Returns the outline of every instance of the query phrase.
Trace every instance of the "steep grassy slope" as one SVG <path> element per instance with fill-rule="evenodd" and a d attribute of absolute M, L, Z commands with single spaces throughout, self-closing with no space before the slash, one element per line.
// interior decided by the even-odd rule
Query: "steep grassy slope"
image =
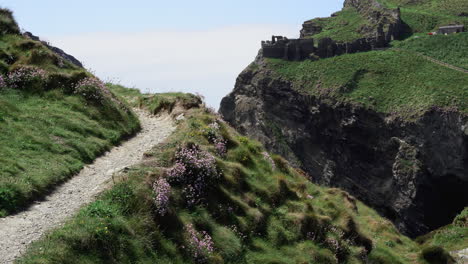
<path fill-rule="evenodd" d="M 397 48 L 413 51 L 459 67 L 463 68 L 468 70 L 468 33 L 464 32 L 465 33 L 447 35 L 421 36 L 410 38 L 404 41 L 396 41 L 391 44 Z"/>
<path fill-rule="evenodd" d="M 147 159 L 140 165 L 121 175 L 118 183 L 95 202 L 85 208 L 62 228 L 56 230 L 32 246 L 29 251 L 18 263 L 362 263 L 368 260 L 372 263 L 424 263 L 417 257 L 421 249 L 416 243 L 398 233 L 390 222 L 382 218 L 374 211 L 341 190 L 320 187 L 311 183 L 303 172 L 293 169 L 279 156 L 270 156 L 259 143 L 241 136 L 207 109 L 193 108 L 185 114 L 186 119 L 181 121 L 176 132 L 164 143 L 146 154 Z M 152 97 L 157 102 L 163 95 Z"/>
<path fill-rule="evenodd" d="M 317 34 L 312 37 L 315 39 L 319 39 L 327 37 L 331 38 L 339 42 L 350 42 L 356 39 L 366 37 L 359 31 L 362 27 L 368 24 L 368 21 L 358 13 L 356 9 L 352 8 L 349 8 L 335 13 L 335 16 L 326 18 L 317 18 L 309 21 L 322 28 L 322 32 Z"/>
<path fill-rule="evenodd" d="M 81 169 L 85 163 L 90 162 L 125 137 L 131 135 L 139 129 L 139 122 L 130 110 L 115 98 L 103 84 L 89 73 L 56 55 L 41 43 L 27 39 L 18 34 L 17 26 L 9 11 L 0 9 L 0 189 L 0 217 L 12 212 L 45 194 L 56 184 L 68 178 Z"/>
<path fill-rule="evenodd" d="M 422 0 L 418 1 L 404 0 L 377 0 L 381 3 L 388 7 L 393 8 L 401 7 L 401 17 L 404 23 L 408 25 L 411 32 L 428 32 L 436 30 L 440 26 L 452 24 L 463 24 L 468 27 L 468 17 L 465 15 L 468 14 L 468 2 L 464 0 Z"/>
<path fill-rule="evenodd" d="M 468 114 L 468 86 L 468 75 L 440 66 L 410 52 L 387 50 L 345 55 L 317 61 L 290 62 L 281 60 L 268 59 L 268 67 L 287 79 L 291 80 L 297 85 L 298 89 L 305 89 L 304 92 L 322 96 L 330 96 L 340 101 L 347 101 L 362 104 L 377 111 L 407 118 L 418 116 L 431 107 L 435 106 L 443 108 L 449 108 L 454 107 Z"/>
<path fill-rule="evenodd" d="M 446 226 L 432 232 L 424 236 L 419 237 L 416 241 L 426 246 L 442 246 L 448 250 L 459 250 L 463 249 L 468 248 L 468 207 L 466 207 L 454 220 L 452 224 Z"/>

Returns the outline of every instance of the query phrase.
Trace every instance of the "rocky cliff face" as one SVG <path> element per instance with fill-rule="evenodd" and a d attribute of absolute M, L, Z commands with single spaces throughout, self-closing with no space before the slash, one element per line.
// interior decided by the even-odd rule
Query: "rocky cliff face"
<path fill-rule="evenodd" d="M 429 111 L 417 121 L 411 123 L 389 118 L 384 114 L 375 112 L 358 106 L 336 102 L 331 98 L 319 98 L 299 93 L 290 82 L 278 77 L 268 70 L 260 53 L 255 62 L 240 74 L 233 92 L 222 100 L 220 111 L 224 118 L 241 132 L 259 140 L 272 151 L 284 155 L 295 165 L 309 173 L 313 181 L 326 185 L 340 187 L 350 192 L 393 221 L 401 231 L 411 236 L 420 235 L 451 222 L 454 216 L 461 211 L 468 202 L 466 191 L 468 187 L 468 116 L 457 111 L 444 111 L 435 108 Z"/>

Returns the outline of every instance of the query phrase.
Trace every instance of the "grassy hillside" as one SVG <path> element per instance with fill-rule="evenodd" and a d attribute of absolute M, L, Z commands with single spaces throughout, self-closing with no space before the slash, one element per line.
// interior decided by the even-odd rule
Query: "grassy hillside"
<path fill-rule="evenodd" d="M 440 26 L 452 24 L 464 24 L 466 28 L 468 25 L 468 16 L 460 16 L 463 14 L 468 14 L 468 2 L 464 0 L 421 0 L 417 1 L 407 0 L 377 0 L 381 3 L 388 7 L 393 8 L 401 7 L 401 15 L 403 22 L 409 26 L 412 32 L 418 33 L 419 32 L 428 32 L 436 30 Z"/>
<path fill-rule="evenodd" d="M 452 224 L 446 226 L 438 229 L 426 235 L 419 237 L 416 241 L 426 247 L 438 246 L 442 246 L 448 250 L 452 251 L 457 250 L 468 248 L 468 207 L 466 207 L 454 220 Z"/>
<path fill-rule="evenodd" d="M 468 33 L 465 32 L 458 34 L 429 36 L 427 35 L 410 38 L 404 41 L 396 41 L 392 43 L 394 47 L 411 51 L 417 52 L 444 62 L 463 68 L 468 70 Z"/>
<path fill-rule="evenodd" d="M 433 63 L 409 51 L 399 51 L 387 50 L 344 55 L 332 58 L 315 61 L 292 62 L 272 59 L 268 59 L 268 67 L 281 76 L 293 81 L 296 87 L 304 92 L 320 96 L 329 96 L 341 101 L 346 101 L 363 105 L 374 110 L 405 118 L 412 118 L 417 117 L 433 106 L 444 108 L 456 108 L 463 112 L 468 114 L 468 75 Z"/>
<path fill-rule="evenodd" d="M 27 39 L 20 35 L 17 25 L 9 11 L 0 9 L 0 217 L 7 215 L 50 191 L 53 186 L 63 181 L 77 172 L 87 163 L 139 129 L 139 122 L 132 112 L 112 94 L 104 84 L 83 69 L 79 68 L 57 56 L 41 43 Z"/>
<path fill-rule="evenodd" d="M 421 246 L 401 235 L 389 221 L 382 218 L 374 211 L 341 190 L 321 187 L 312 184 L 304 173 L 291 168 L 280 156 L 270 156 L 259 143 L 241 136 L 209 110 L 202 108 L 192 108 L 180 122 L 176 131 L 168 140 L 145 155 L 147 159 L 142 164 L 119 176 L 119 182 L 62 227 L 52 232 L 42 240 L 35 243 L 18 263 L 328 263 L 364 263 L 367 259 L 372 263 L 427 263 L 420 258 Z M 160 95 L 152 97 L 155 101 L 160 100 Z"/>
<path fill-rule="evenodd" d="M 313 36 L 316 40 L 327 37 L 331 38 L 339 42 L 350 42 L 357 39 L 366 37 L 360 33 L 360 29 L 369 22 L 359 14 L 356 9 L 352 8 L 348 8 L 343 10 L 336 13 L 334 17 L 322 18 L 317 18 L 310 21 L 322 28 L 322 32 Z"/>

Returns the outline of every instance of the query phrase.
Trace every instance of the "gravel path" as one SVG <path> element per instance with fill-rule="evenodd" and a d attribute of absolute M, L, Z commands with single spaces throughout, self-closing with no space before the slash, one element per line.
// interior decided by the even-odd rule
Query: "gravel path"
<path fill-rule="evenodd" d="M 113 173 L 138 163 L 142 160 L 144 153 L 162 141 L 174 131 L 175 127 L 169 114 L 158 117 L 150 116 L 142 111 L 136 110 L 142 126 L 142 131 L 134 137 L 119 146 L 115 147 L 100 158 L 96 159 L 94 163 L 83 168 L 80 173 L 59 187 L 43 201 L 37 203 L 25 211 L 15 215 L 0 219 L 0 263 L 12 263 L 16 257 L 22 254 L 30 243 L 38 239 L 47 231 L 62 224 L 65 220 L 73 215 L 84 205 L 93 201 L 97 195 L 110 186 Z"/>

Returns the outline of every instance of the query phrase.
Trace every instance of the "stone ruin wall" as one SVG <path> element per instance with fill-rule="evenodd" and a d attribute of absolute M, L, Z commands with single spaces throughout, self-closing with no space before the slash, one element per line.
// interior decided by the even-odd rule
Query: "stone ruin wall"
<path fill-rule="evenodd" d="M 286 38 L 274 36 L 272 41 L 262 42 L 263 56 L 271 58 L 280 58 L 288 60 L 298 60 L 324 58 L 336 56 L 344 54 L 368 51 L 387 47 L 391 41 L 400 37 L 401 29 L 400 9 L 393 10 L 385 8 L 374 0 L 346 0 L 343 8 L 355 8 L 374 26 L 363 29 L 362 34 L 366 37 L 349 42 L 338 42 L 330 38 L 319 39 L 317 47 L 313 46 L 315 41 L 312 37 L 318 33 L 322 32 L 322 28 L 312 20 L 304 22 L 299 39 L 290 40 Z"/>

